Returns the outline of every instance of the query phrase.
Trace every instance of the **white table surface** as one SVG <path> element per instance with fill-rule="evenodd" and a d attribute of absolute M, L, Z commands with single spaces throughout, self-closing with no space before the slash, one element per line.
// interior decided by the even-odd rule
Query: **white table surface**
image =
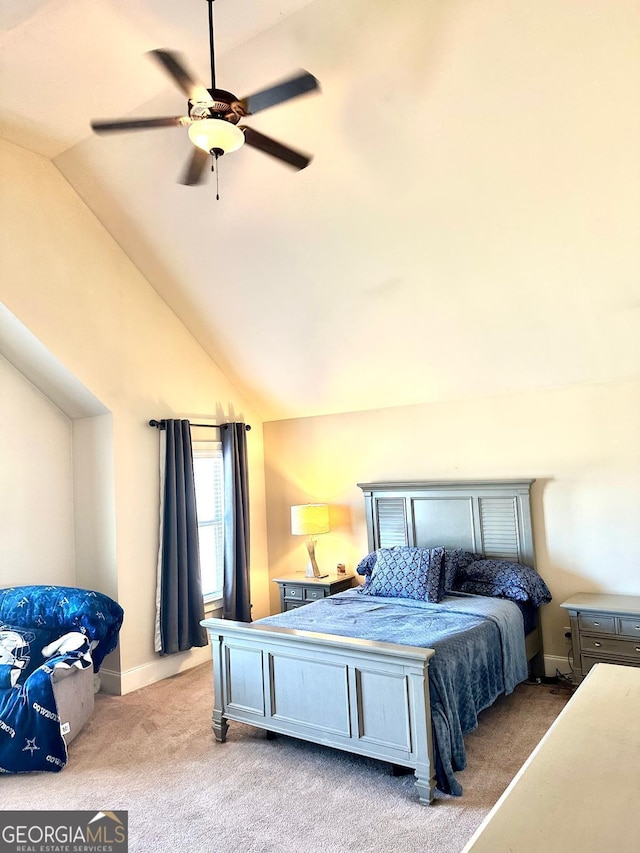
<path fill-rule="evenodd" d="M 640 849 L 640 668 L 599 663 L 595 665 L 465 848 L 462 853 L 583 853 L 638 853 Z"/>

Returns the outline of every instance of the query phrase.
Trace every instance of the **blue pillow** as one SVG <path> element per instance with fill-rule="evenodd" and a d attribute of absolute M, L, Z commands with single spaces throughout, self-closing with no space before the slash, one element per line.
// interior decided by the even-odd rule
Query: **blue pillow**
<path fill-rule="evenodd" d="M 450 549 L 446 548 L 444 558 L 444 585 L 445 591 L 453 590 L 456 577 L 459 571 L 473 562 L 482 559 L 482 555 L 469 552 L 463 549 Z"/>
<path fill-rule="evenodd" d="M 24 684 L 29 675 L 37 669 L 45 660 L 41 650 L 55 638 L 50 631 L 34 628 L 28 628 L 6 624 L 0 624 L 0 664 L 21 670 L 17 680 L 17 684 Z"/>
<path fill-rule="evenodd" d="M 516 601 L 528 602 L 537 607 L 552 600 L 551 593 L 543 580 L 533 568 L 504 560 L 481 559 L 460 568 L 453 589 L 463 592 L 506 598 Z"/>
<path fill-rule="evenodd" d="M 444 587 L 447 591 L 452 589 L 456 575 L 460 567 L 465 566 L 474 561 L 481 559 L 483 555 L 470 552 L 463 549 L 445 549 L 444 558 Z M 367 555 L 360 561 L 356 567 L 356 572 L 360 575 L 367 577 L 371 575 L 376 562 L 377 552 L 372 552 Z M 393 549 L 411 547 L 409 546 L 393 546 Z"/>
<path fill-rule="evenodd" d="M 376 552 L 372 552 L 362 559 L 356 567 L 356 572 L 361 575 L 366 576 L 371 575 L 372 572 L 375 565 L 377 555 Z"/>
<path fill-rule="evenodd" d="M 443 548 L 428 549 L 411 547 L 398 547 L 389 549 L 378 549 L 374 568 L 366 583 L 360 587 L 360 591 L 367 594 L 391 598 L 407 598 L 438 603 L 444 595 Z"/>

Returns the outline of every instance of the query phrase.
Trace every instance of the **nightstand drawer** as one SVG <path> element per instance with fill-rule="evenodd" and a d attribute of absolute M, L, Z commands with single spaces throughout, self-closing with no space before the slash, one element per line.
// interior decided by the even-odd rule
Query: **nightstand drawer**
<path fill-rule="evenodd" d="M 561 607 L 567 610 L 570 618 L 572 649 L 572 666 L 574 679 L 579 683 L 596 662 L 600 662 L 640 667 L 640 596 L 606 593 L 577 593 L 562 603 Z"/>
<path fill-rule="evenodd" d="M 601 638 L 582 635 L 581 640 L 581 651 L 585 653 L 609 654 L 618 656 L 635 657 L 640 661 L 640 641 L 617 639 L 606 637 Z"/>
<path fill-rule="evenodd" d="M 588 631 L 594 633 L 601 633 L 616 634 L 615 618 L 611 616 L 588 615 L 582 614 L 579 617 L 579 626 L 582 631 Z"/>
<path fill-rule="evenodd" d="M 640 619 L 626 618 L 620 618 L 619 621 L 620 628 L 619 633 L 621 636 L 638 638 L 640 642 Z"/>
<path fill-rule="evenodd" d="M 278 585 L 280 593 L 280 604 L 281 612 L 318 601 L 347 589 L 353 585 L 354 575 L 327 575 L 317 579 L 306 577 L 301 574 L 272 579 Z"/>
<path fill-rule="evenodd" d="M 306 601 L 313 601 L 318 600 L 324 598 L 326 594 L 324 589 L 320 587 L 304 587 L 304 596 Z"/>
<path fill-rule="evenodd" d="M 303 588 L 299 586 L 293 585 L 285 585 L 283 589 L 284 589 L 284 597 L 287 599 L 298 600 L 303 601 Z"/>

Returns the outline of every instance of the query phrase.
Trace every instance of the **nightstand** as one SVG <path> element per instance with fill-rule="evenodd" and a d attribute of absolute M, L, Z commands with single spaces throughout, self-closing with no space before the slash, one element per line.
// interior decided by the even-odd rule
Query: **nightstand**
<path fill-rule="evenodd" d="M 345 575 L 332 574 L 322 578 L 310 578 L 301 573 L 271 579 L 279 585 L 280 594 L 281 612 L 285 612 L 350 588 L 353 584 L 354 576 L 349 574 Z"/>
<path fill-rule="evenodd" d="M 570 617 L 573 654 L 573 674 L 575 682 L 580 682 L 594 665 L 599 662 L 636 666 L 640 666 L 640 596 L 593 593 L 578 593 L 559 605 L 567 611 Z"/>

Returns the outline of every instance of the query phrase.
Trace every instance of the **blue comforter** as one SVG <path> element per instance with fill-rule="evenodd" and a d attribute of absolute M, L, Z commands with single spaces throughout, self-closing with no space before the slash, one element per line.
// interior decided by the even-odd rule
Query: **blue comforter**
<path fill-rule="evenodd" d="M 58 772 L 67 764 L 67 748 L 60 729 L 60 722 L 53 690 L 54 671 L 74 668 L 84 668 L 92 666 L 90 642 L 87 638 L 82 647 L 72 652 L 67 652 L 50 658 L 31 674 L 24 684 L 0 691 L 0 774 L 40 771 Z"/>
<path fill-rule="evenodd" d="M 350 590 L 288 612 L 260 620 L 261 624 L 423 647 L 433 648 L 436 652 L 429 665 L 429 681 L 434 740 L 434 757 L 437 788 L 446 793 L 461 795 L 463 789 L 453 774 L 466 766 L 464 736 L 477 727 L 479 713 L 491 705 L 501 693 L 509 694 L 516 685 L 528 677 L 522 614 L 512 602 L 500 599 L 464 595 L 448 597 L 438 604 L 406 599 L 393 599 L 364 595 L 355 590 Z"/>

